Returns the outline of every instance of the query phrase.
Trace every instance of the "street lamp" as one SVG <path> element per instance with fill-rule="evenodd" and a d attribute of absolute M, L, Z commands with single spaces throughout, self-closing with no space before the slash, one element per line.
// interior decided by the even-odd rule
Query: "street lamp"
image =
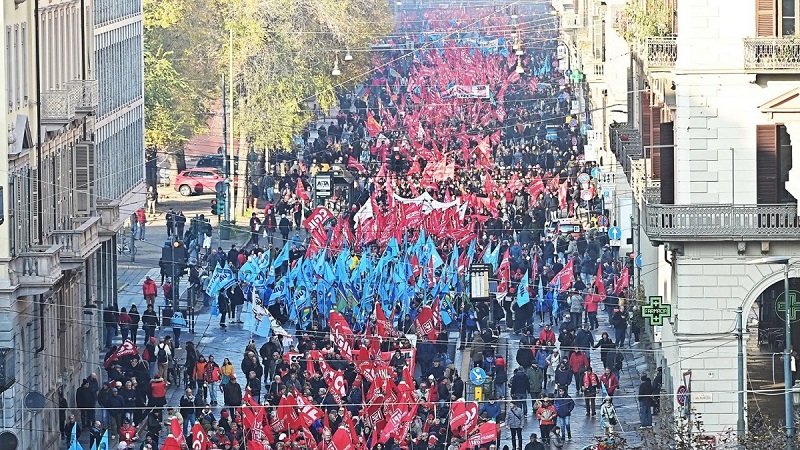
<path fill-rule="evenodd" d="M 346 54 L 343 59 L 344 61 L 348 62 L 353 60 L 353 57 L 349 49 L 347 47 Z"/>
<path fill-rule="evenodd" d="M 522 61 L 521 58 L 518 58 L 518 62 L 516 68 L 516 73 L 521 75 L 524 73 L 524 69 L 522 65 Z"/>
<path fill-rule="evenodd" d="M 786 434 L 786 450 L 792 450 L 794 437 L 793 397 L 791 365 L 791 328 L 790 315 L 789 292 L 789 269 L 790 263 L 788 257 L 772 256 L 774 257 L 766 257 L 748 262 L 754 265 L 784 265 L 784 294 L 785 312 L 784 316 L 785 326 L 784 371 L 784 383 Z M 742 415 L 743 411 L 738 413 Z"/>
<path fill-rule="evenodd" d="M 338 52 L 335 61 L 334 66 L 331 72 L 331 75 L 336 77 L 341 75 L 341 71 L 339 68 L 339 63 Z"/>

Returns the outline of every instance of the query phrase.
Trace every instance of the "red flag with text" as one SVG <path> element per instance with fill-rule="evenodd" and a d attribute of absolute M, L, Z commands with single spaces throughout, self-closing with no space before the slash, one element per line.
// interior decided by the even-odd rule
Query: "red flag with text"
<path fill-rule="evenodd" d="M 129 340 L 125 340 L 117 349 L 104 363 L 104 367 L 108 368 L 113 362 L 121 358 L 131 356 L 138 355 L 138 348 Z"/>
<path fill-rule="evenodd" d="M 630 282 L 629 271 L 627 265 L 622 271 L 619 277 L 618 277 L 616 285 L 614 291 L 614 295 L 618 295 L 623 292 L 623 290 L 629 287 Z"/>
<path fill-rule="evenodd" d="M 310 201 L 310 198 L 301 179 L 298 178 L 296 190 L 296 195 L 301 199 L 304 201 Z"/>
<path fill-rule="evenodd" d="M 349 361 L 353 359 L 353 348 L 351 341 L 353 337 L 353 333 L 345 318 L 338 311 L 331 311 L 329 318 L 329 325 L 330 327 L 332 340 L 343 356 Z"/>
<path fill-rule="evenodd" d="M 561 271 L 555 276 L 551 282 L 551 286 L 555 286 L 560 283 L 560 293 L 564 292 L 570 287 L 574 280 L 574 274 L 573 265 L 574 259 L 570 259 Z"/>
<path fill-rule="evenodd" d="M 314 209 L 307 219 L 303 223 L 303 225 L 309 233 L 313 244 L 320 248 L 324 247 L 327 240 L 327 232 L 325 229 L 325 222 L 334 217 L 333 213 L 325 207 L 320 206 Z"/>
<path fill-rule="evenodd" d="M 606 290 L 605 286 L 603 282 L 602 267 L 602 263 L 598 263 L 598 269 L 594 283 L 597 291 L 597 294 L 600 298 L 602 302 L 606 297 Z"/>
<path fill-rule="evenodd" d="M 438 331 L 436 326 L 436 322 L 431 306 L 423 306 L 420 310 L 415 321 L 416 334 L 421 337 L 426 336 L 431 340 L 435 339 Z"/>
<path fill-rule="evenodd" d="M 185 438 L 183 433 L 183 429 L 177 419 L 178 418 L 173 418 L 170 424 L 170 430 L 173 437 L 179 446 L 185 442 Z"/>
<path fill-rule="evenodd" d="M 461 445 L 460 450 L 469 450 L 487 443 L 495 441 L 497 439 L 498 431 L 498 425 L 493 422 L 486 422 L 467 435 L 466 441 Z"/>
<path fill-rule="evenodd" d="M 201 424 L 198 422 L 194 424 L 191 430 L 192 436 L 192 444 L 191 446 L 192 450 L 206 450 L 211 447 L 211 443 L 208 439 L 207 435 Z"/>

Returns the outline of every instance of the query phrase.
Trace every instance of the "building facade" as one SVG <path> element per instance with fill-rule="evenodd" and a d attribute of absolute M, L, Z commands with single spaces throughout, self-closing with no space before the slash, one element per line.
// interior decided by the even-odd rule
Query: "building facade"
<path fill-rule="evenodd" d="M 647 296 L 661 296 L 672 305 L 672 318 L 656 330 L 658 361 L 665 369 L 665 390 L 679 412 L 674 390 L 691 379 L 691 409 L 702 416 L 707 433 L 714 435 L 737 426 L 738 411 L 756 412 L 755 403 L 782 421 L 784 383 L 780 356 L 784 335 L 783 267 L 750 264 L 763 256 L 789 257 L 793 267 L 790 273 L 790 320 L 800 319 L 800 302 L 794 304 L 795 292 L 800 286 L 794 262 L 800 259 L 800 222 L 797 201 L 800 172 L 792 167 L 800 144 L 800 48 L 797 0 L 690 0 L 642 0 L 637 2 L 578 0 L 575 10 L 586 11 L 586 26 L 575 35 L 592 98 L 595 130 L 603 130 L 603 154 L 619 162 L 632 189 L 634 208 L 630 239 L 633 251 L 642 254 L 644 265 L 635 273 Z M 746 325 L 744 383 L 747 394 L 743 406 L 738 401 L 736 310 L 743 307 Z M 793 321 L 792 344 L 798 348 L 800 327 Z"/>
<path fill-rule="evenodd" d="M 0 225 L 0 356 L 4 357 L 2 405 L 0 409 L 0 433 L 15 434 L 20 449 L 48 449 L 60 446 L 58 405 L 62 394 L 69 406 L 74 406 L 74 393 L 81 380 L 93 372 L 102 375 L 97 360 L 102 334 L 102 306 L 116 304 L 116 235 L 129 211 L 123 204 L 140 200 L 130 195 L 143 180 L 143 130 L 141 114 L 141 76 L 120 77 L 139 84 L 138 88 L 127 86 L 127 98 L 118 92 L 120 88 L 101 98 L 99 85 L 124 70 L 141 71 L 141 31 L 138 49 L 130 54 L 136 61 L 115 59 L 95 50 L 97 28 L 92 0 L 16 0 L 4 2 L 0 10 L 3 28 L 2 79 L 0 98 L 6 110 L 0 116 L 8 141 L 0 161 L 2 203 Z M 44 408 L 30 410 L 24 400 L 44 397 Z M 141 4 L 135 3 L 139 19 L 141 29 Z M 138 159 L 133 157 L 138 142 Z"/>

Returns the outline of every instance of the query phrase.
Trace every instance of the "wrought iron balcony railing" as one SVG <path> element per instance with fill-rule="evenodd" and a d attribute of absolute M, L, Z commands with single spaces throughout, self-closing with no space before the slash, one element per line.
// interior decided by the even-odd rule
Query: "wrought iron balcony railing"
<path fill-rule="evenodd" d="M 676 37 L 648 37 L 644 45 L 646 67 L 650 70 L 667 69 L 674 68 L 677 58 L 677 44 Z"/>
<path fill-rule="evenodd" d="M 74 119 L 75 111 L 73 102 L 76 96 L 72 90 L 51 90 L 42 93 L 40 98 L 41 108 L 41 119 L 44 123 L 59 124 L 65 124 Z"/>
<path fill-rule="evenodd" d="M 800 240 L 800 219 L 797 215 L 797 205 L 793 204 L 729 205 L 707 204 L 677 205 L 653 204 L 649 203 L 645 205 L 645 231 L 651 241 L 658 242 L 709 241 L 723 241 L 735 239 L 754 240 L 777 239 L 792 240 Z"/>
<path fill-rule="evenodd" d="M 769 71 L 796 71 L 800 70 L 800 38 L 794 37 L 759 37 L 744 39 L 744 69 L 750 72 Z"/>
<path fill-rule="evenodd" d="M 69 83 L 70 96 L 74 107 L 75 107 L 77 112 L 87 113 L 91 113 L 95 111 L 98 105 L 99 99 L 99 88 L 97 80 L 77 80 Z"/>

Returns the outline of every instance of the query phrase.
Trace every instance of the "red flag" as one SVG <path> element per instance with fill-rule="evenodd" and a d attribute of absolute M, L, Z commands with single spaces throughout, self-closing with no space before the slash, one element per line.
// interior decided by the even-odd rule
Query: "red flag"
<path fill-rule="evenodd" d="M 366 172 L 366 168 L 359 162 L 354 158 L 351 155 L 348 160 L 347 167 L 350 168 L 352 167 L 360 172 Z"/>
<path fill-rule="evenodd" d="M 367 115 L 366 128 L 371 137 L 377 136 L 382 130 L 381 126 L 378 122 L 373 116 L 371 112 L 368 112 Z"/>
<path fill-rule="evenodd" d="M 161 450 L 180 450 L 181 446 L 171 433 L 170 435 L 168 435 L 163 445 L 161 446 Z"/>
<path fill-rule="evenodd" d="M 247 450 L 268 450 L 269 448 L 268 446 L 263 443 L 250 439 L 247 444 Z"/>
<path fill-rule="evenodd" d="M 191 446 L 192 450 L 206 450 L 210 448 L 211 444 L 205 431 L 200 423 L 197 421 L 191 430 L 192 436 L 192 442 L 193 442 Z"/>
<path fill-rule="evenodd" d="M 460 450 L 469 450 L 475 447 L 479 447 L 483 444 L 495 441 L 497 439 L 498 431 L 498 425 L 493 422 L 486 422 L 478 427 L 468 435 L 466 441 L 461 445 Z"/>
<path fill-rule="evenodd" d="M 564 292 L 570 287 L 574 280 L 574 275 L 573 264 L 574 258 L 571 258 L 561 271 L 555 276 L 551 282 L 551 286 L 555 286 L 560 283 L 560 293 Z"/>
<path fill-rule="evenodd" d="M 484 184 L 484 191 L 486 194 L 490 194 L 496 191 L 497 190 L 497 186 L 492 179 L 491 174 L 487 172 Z"/>
<path fill-rule="evenodd" d="M 606 290 L 605 286 L 603 282 L 602 269 L 602 263 L 598 263 L 598 269 L 594 284 L 596 288 L 597 293 L 602 301 L 606 298 Z"/>
<path fill-rule="evenodd" d="M 182 428 L 180 424 L 177 419 L 178 418 L 173 418 L 170 425 L 171 434 L 179 446 L 185 442 L 185 437 L 184 437 Z"/>
<path fill-rule="evenodd" d="M 298 178 L 296 190 L 296 195 L 301 199 L 305 201 L 309 201 L 311 199 L 310 198 L 303 184 L 301 179 Z"/>
<path fill-rule="evenodd" d="M 528 192 L 533 200 L 538 199 L 539 195 L 545 191 L 545 187 L 541 178 L 538 174 L 534 179 L 528 190 Z"/>
<path fill-rule="evenodd" d="M 478 415 L 478 406 L 476 402 L 465 403 L 463 399 L 460 399 L 453 404 L 450 414 L 450 423 L 451 429 L 457 436 L 462 436 L 473 429 L 477 423 Z"/>
<path fill-rule="evenodd" d="M 498 285 L 497 289 L 498 293 L 508 293 L 509 284 L 510 278 L 510 256 L 509 249 L 507 249 L 504 254 L 501 262 L 498 268 L 499 272 L 498 281 Z"/>
<path fill-rule="evenodd" d="M 441 307 L 438 295 L 434 300 L 431 306 L 431 310 L 434 324 L 434 333 L 428 333 L 429 340 L 434 340 L 438 337 L 438 333 L 441 329 L 442 322 L 441 313 Z"/>
<path fill-rule="evenodd" d="M 435 339 L 437 334 L 436 323 L 432 309 L 430 306 L 423 306 L 420 310 L 415 321 L 416 334 L 421 337 L 426 336 L 431 340 Z"/>
<path fill-rule="evenodd" d="M 349 361 L 353 359 L 354 352 L 352 346 L 351 341 L 353 337 L 353 333 L 346 320 L 338 311 L 331 311 L 329 318 L 329 325 L 333 342 L 339 350 L 342 355 Z"/>
<path fill-rule="evenodd" d="M 332 447 L 336 450 L 353 450 L 353 445 L 352 440 L 348 432 L 345 428 L 340 428 L 332 435 L 331 441 Z"/>
<path fill-rule="evenodd" d="M 421 168 L 419 162 L 416 160 L 414 160 L 408 172 L 407 173 L 408 177 L 416 173 L 420 173 L 421 172 Z"/>
<path fill-rule="evenodd" d="M 614 291 L 614 294 L 617 295 L 621 294 L 624 290 L 629 287 L 630 282 L 629 271 L 627 265 L 622 271 L 620 275 L 617 280 Z"/>
<path fill-rule="evenodd" d="M 388 319 L 385 314 L 380 302 L 376 302 L 375 309 L 375 329 L 378 335 L 383 338 L 394 337 L 398 337 L 399 333 Z"/>
<path fill-rule="evenodd" d="M 295 389 L 294 392 L 295 401 L 298 408 L 298 417 L 300 421 L 304 422 L 305 426 L 310 426 L 316 421 L 323 418 L 325 415 L 322 410 L 311 403 Z"/>
<path fill-rule="evenodd" d="M 518 174 L 514 173 L 509 181 L 506 186 L 507 190 L 513 192 L 511 193 L 515 193 L 523 188 L 523 184 L 519 179 Z"/>
<path fill-rule="evenodd" d="M 137 347 L 129 340 L 125 340 L 117 349 L 104 363 L 104 367 L 108 368 L 113 362 L 123 357 L 133 356 L 139 354 Z"/>

